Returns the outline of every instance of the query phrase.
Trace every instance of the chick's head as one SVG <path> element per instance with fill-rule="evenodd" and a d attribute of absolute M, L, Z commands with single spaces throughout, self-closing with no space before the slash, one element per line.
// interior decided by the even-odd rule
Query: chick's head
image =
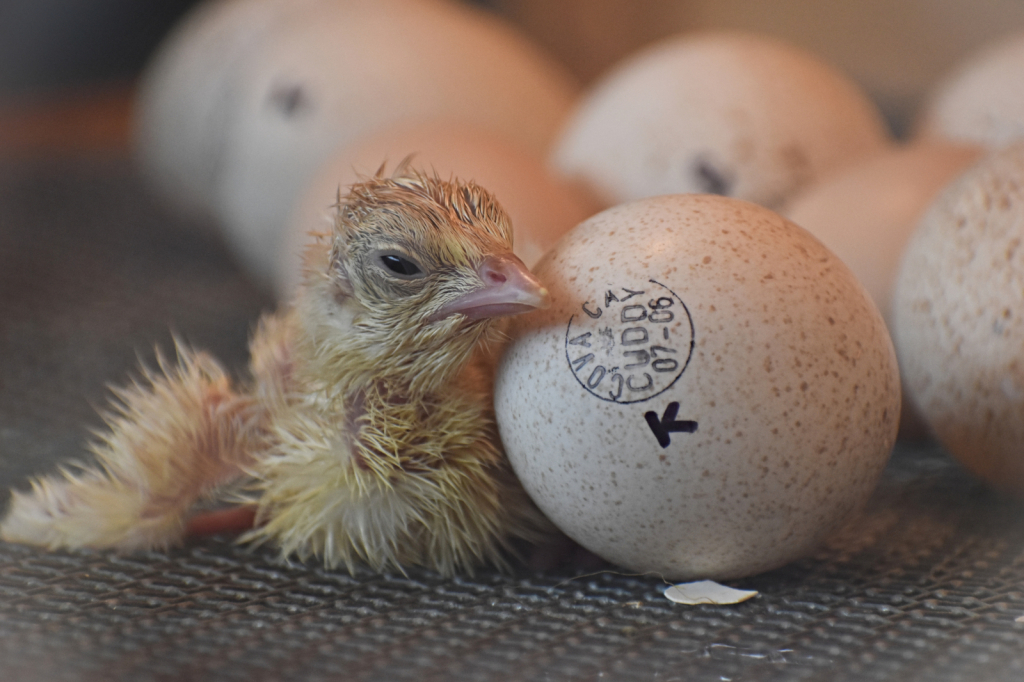
<path fill-rule="evenodd" d="M 404 165 L 388 178 L 381 173 L 353 186 L 339 206 L 331 241 L 326 275 L 335 304 L 347 308 L 351 315 L 346 362 L 372 364 L 392 376 L 407 374 L 410 382 L 431 382 L 464 363 L 497 318 L 529 311 L 547 304 L 548 292 L 512 252 L 512 227 L 507 215 L 490 193 L 473 183 L 447 180 L 410 169 Z"/>

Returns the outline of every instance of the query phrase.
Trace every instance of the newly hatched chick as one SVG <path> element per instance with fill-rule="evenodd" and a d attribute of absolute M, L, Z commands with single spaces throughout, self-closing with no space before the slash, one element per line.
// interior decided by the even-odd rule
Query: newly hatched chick
<path fill-rule="evenodd" d="M 0 532 L 4 540 L 55 547 L 110 547 L 122 549 L 163 547 L 182 538 L 194 503 L 236 480 L 249 478 L 257 525 L 241 539 L 276 544 L 284 555 L 320 557 L 327 566 L 367 564 L 377 570 L 421 564 L 448 575 L 486 561 L 500 564 L 512 538 L 538 539 L 548 526 L 522 490 L 501 450 L 493 415 L 491 357 L 495 318 L 545 306 L 548 293 L 512 253 L 512 226 L 494 198 L 479 186 L 415 172 L 405 162 L 388 178 L 382 172 L 356 185 L 339 205 L 333 233 L 310 247 L 304 285 L 293 307 L 262 320 L 251 344 L 251 381 L 237 391 L 212 357 L 180 348 L 178 367 L 161 360 L 160 372 L 148 372 L 134 386 L 115 392 L 120 402 L 107 418 L 109 429 L 93 446 L 99 466 L 34 480 L 31 493 L 15 493 Z"/>

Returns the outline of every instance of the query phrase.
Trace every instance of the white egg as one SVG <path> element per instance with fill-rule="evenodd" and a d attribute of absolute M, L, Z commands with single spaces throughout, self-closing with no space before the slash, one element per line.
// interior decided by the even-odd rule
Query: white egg
<path fill-rule="evenodd" d="M 564 129 L 553 156 L 553 164 L 562 173 L 589 182 L 600 197 L 613 204 L 648 196 L 680 192 L 707 192 L 745 199 L 776 209 L 795 193 L 821 176 L 884 149 L 889 141 L 881 116 L 869 99 L 846 77 L 797 48 L 763 37 L 740 33 L 699 33 L 680 36 L 647 49 L 621 64 L 591 90 Z"/>
<path fill-rule="evenodd" d="M 391 125 L 445 119 L 498 132 L 538 153 L 544 153 L 577 96 L 577 87 L 563 70 L 510 28 L 491 15 L 461 4 L 426 0 L 383 0 L 325 5 L 267 36 L 239 80 L 238 113 L 226 134 L 219 192 L 219 214 L 230 243 L 252 272 L 270 272 L 274 263 L 259 247 L 274 233 L 283 231 L 293 207 L 317 168 L 339 149 Z"/>
<path fill-rule="evenodd" d="M 992 148 L 999 148 L 1024 137 L 1024 89 L 1020 88 L 1021 74 L 1024 70 L 1024 34 L 1019 33 L 988 46 L 977 53 L 939 82 L 924 109 L 919 126 L 919 134 L 923 137 L 936 137 L 979 144 Z"/>
<path fill-rule="evenodd" d="M 372 176 L 385 161 L 388 172 L 409 155 L 413 154 L 412 167 L 427 172 L 435 172 L 445 179 L 451 176 L 474 181 L 494 194 L 510 216 L 515 232 L 514 251 L 528 265 L 532 265 L 570 229 L 598 211 L 597 203 L 583 191 L 554 176 L 545 166 L 542 157 L 494 132 L 448 122 L 437 122 L 386 130 L 339 152 L 318 170 L 292 215 L 287 232 L 280 243 L 269 242 L 264 246 L 275 256 L 274 289 L 279 299 L 288 300 L 300 278 L 302 251 L 311 233 L 329 231 L 338 192 L 364 177 Z"/>
<path fill-rule="evenodd" d="M 948 187 L 928 211 L 906 249 L 894 291 L 893 308 L 893 334 L 909 394 L 944 446 L 970 469 L 996 487 L 1024 494 L 1024 337 L 1024 142 L 989 156 Z"/>
<path fill-rule="evenodd" d="M 880 313 L 847 267 L 810 234 L 765 208 L 737 200 L 703 195 L 669 195 L 618 206 L 594 216 L 570 232 L 534 269 L 554 298 L 550 309 L 513 320 L 512 339 L 497 373 L 495 405 L 501 436 L 512 464 L 530 495 L 555 524 L 586 548 L 630 570 L 657 572 L 670 579 L 739 577 L 777 567 L 803 555 L 868 499 L 888 459 L 899 418 L 899 378 L 893 349 Z"/>
<path fill-rule="evenodd" d="M 199 5 L 180 22 L 163 42 L 142 77 L 135 107 L 134 143 L 141 168 L 162 198 L 181 212 L 210 220 L 216 213 L 217 191 L 227 131 L 238 111 L 240 94 L 237 83 L 252 54 L 258 50 L 263 40 L 294 17 L 324 4 L 337 3 L 345 0 L 210 0 Z"/>

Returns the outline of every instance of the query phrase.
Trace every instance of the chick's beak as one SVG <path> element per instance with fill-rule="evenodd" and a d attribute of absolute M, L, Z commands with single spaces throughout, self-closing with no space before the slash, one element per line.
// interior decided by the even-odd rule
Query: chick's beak
<path fill-rule="evenodd" d="M 518 257 L 510 253 L 486 257 L 476 269 L 482 282 L 481 286 L 443 305 L 432 317 L 432 321 L 443 319 L 460 312 L 471 320 L 516 315 L 549 306 L 549 294 L 547 290 Z"/>

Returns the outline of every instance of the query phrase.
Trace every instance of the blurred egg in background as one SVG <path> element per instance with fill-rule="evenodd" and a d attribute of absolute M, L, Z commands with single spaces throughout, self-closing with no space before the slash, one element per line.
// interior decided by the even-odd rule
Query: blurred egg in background
<path fill-rule="evenodd" d="M 530 267 L 569 230 L 599 210 L 598 202 L 585 191 L 555 176 L 545 165 L 540 155 L 498 133 L 447 121 L 387 129 L 339 152 L 318 170 L 294 210 L 282 243 L 265 245 L 269 252 L 277 254 L 272 275 L 275 294 L 279 300 L 288 300 L 299 278 L 302 252 L 311 232 L 329 231 L 338 192 L 361 177 L 371 176 L 385 163 L 388 174 L 409 155 L 412 167 L 447 177 L 470 178 L 496 195 L 512 220 L 515 253 Z"/>
<path fill-rule="evenodd" d="M 1020 88 L 1021 76 L 1024 71 L 1024 33 L 1017 33 L 986 46 L 960 64 L 936 84 L 922 112 L 918 133 L 921 137 L 932 137 L 982 145 L 991 148 L 998 148 L 1024 138 L 1024 89 Z"/>
<path fill-rule="evenodd" d="M 296 198 L 301 195 L 316 168 L 336 150 L 392 124 L 441 118 L 494 130 L 537 152 L 545 150 L 577 94 L 577 86 L 568 73 L 505 23 L 478 10 L 447 0 L 310 0 L 283 8 L 278 0 L 211 0 L 214 10 L 205 4 L 164 49 L 141 93 L 140 154 L 149 167 L 166 169 L 166 189 L 173 191 L 171 179 L 198 174 L 184 159 L 208 154 L 203 167 L 214 172 L 190 181 L 212 193 L 213 212 L 242 261 L 264 286 L 275 258 L 264 246 L 279 243 Z M 193 73 L 200 86 L 208 82 L 201 61 L 207 61 L 206 72 L 217 70 L 231 55 L 203 48 L 222 23 L 230 23 L 235 16 L 231 37 L 245 38 L 232 67 L 218 77 L 216 87 L 223 95 L 222 109 L 208 111 L 182 102 L 185 76 Z M 209 124 L 212 140 L 197 134 L 196 151 L 181 154 L 164 119 L 193 119 L 184 127 L 196 131 Z M 250 32 L 236 28 L 242 19 L 254 24 Z"/>
<path fill-rule="evenodd" d="M 938 140 L 896 147 L 869 158 L 808 187 L 794 198 L 783 212 L 790 219 L 816 236 L 849 266 L 868 290 L 889 323 L 891 294 L 901 254 L 922 213 L 943 188 L 978 158 L 981 152 L 977 147 Z"/>
<path fill-rule="evenodd" d="M 929 210 L 906 249 L 895 287 L 892 311 L 894 339 L 910 397 L 949 452 L 995 487 L 1024 495 L 1024 357 L 1024 144 L 1018 142 L 989 156 L 947 188 Z"/>
<path fill-rule="evenodd" d="M 941 190 L 977 159 L 981 152 L 977 147 L 937 140 L 932 140 L 896 147 L 869 158 L 810 186 L 792 200 L 783 214 L 819 239 L 848 265 L 869 293 L 891 329 L 892 323 L 892 292 L 902 254 L 921 216 Z M 909 401 L 905 401 L 901 410 L 900 437 L 919 439 L 927 436 L 927 426 Z"/>
<path fill-rule="evenodd" d="M 200 4 L 177 24 L 151 60 L 141 80 L 136 103 L 134 141 L 140 166 L 156 190 L 169 205 L 184 213 L 208 220 L 216 218 L 219 185 L 228 135 L 238 116 L 241 79 L 252 58 L 270 35 L 306 12 L 338 0 L 220 0 Z"/>
<path fill-rule="evenodd" d="M 586 182 L 608 204 L 679 192 L 718 194 L 748 200 L 777 210 L 797 192 L 823 176 L 884 149 L 889 139 L 879 110 L 853 82 L 812 55 L 787 44 L 750 33 L 726 32 L 697 32 L 671 38 L 632 56 L 596 83 L 572 116 L 554 149 L 552 163 L 563 175 Z"/>

